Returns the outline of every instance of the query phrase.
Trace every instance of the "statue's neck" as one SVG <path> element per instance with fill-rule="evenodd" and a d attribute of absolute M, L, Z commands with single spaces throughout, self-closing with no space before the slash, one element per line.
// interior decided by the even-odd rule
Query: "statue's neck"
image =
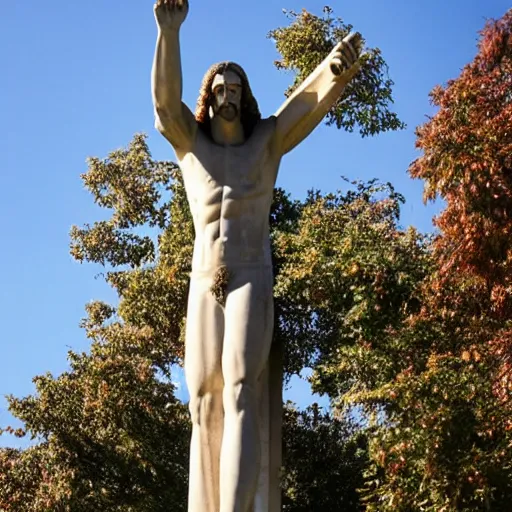
<path fill-rule="evenodd" d="M 245 141 L 245 137 L 243 127 L 240 121 L 238 120 L 231 122 L 227 121 L 219 116 L 214 116 L 211 120 L 211 134 L 215 143 L 221 145 L 242 145 Z"/>

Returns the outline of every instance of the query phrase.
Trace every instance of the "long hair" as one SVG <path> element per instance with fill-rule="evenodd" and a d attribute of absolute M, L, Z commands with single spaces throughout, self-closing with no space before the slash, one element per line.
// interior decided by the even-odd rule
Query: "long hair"
<path fill-rule="evenodd" d="M 212 65 L 205 75 L 202 82 L 199 97 L 196 108 L 195 118 L 201 130 L 209 136 L 211 136 L 211 121 L 209 111 L 212 101 L 212 86 L 214 78 L 218 74 L 222 74 L 227 71 L 231 71 L 235 73 L 240 77 L 242 84 L 242 94 L 240 115 L 245 137 L 250 137 L 256 125 L 261 118 L 261 114 L 257 102 L 252 93 L 246 73 L 241 66 L 233 62 L 222 62 Z"/>

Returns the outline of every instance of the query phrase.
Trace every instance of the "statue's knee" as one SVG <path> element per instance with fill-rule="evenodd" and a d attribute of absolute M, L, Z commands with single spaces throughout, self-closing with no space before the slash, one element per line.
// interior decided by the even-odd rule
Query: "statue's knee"
<path fill-rule="evenodd" d="M 189 405 L 188 405 L 191 418 L 191 422 L 194 424 L 200 424 L 200 419 L 201 413 L 200 415 L 202 397 L 198 395 L 192 396 L 191 394 L 189 402 Z"/>
<path fill-rule="evenodd" d="M 225 385 L 223 394 L 224 408 L 226 413 L 232 412 L 237 413 L 241 412 L 249 408 L 255 404 L 255 390 L 253 386 L 245 382 L 240 382 L 232 385 Z"/>
<path fill-rule="evenodd" d="M 205 393 L 190 395 L 189 408 L 192 424 L 200 424 L 203 422 L 208 422 L 213 414 L 217 413 L 220 407 L 222 410 L 222 391 L 219 387 L 219 390 L 212 390 Z"/>

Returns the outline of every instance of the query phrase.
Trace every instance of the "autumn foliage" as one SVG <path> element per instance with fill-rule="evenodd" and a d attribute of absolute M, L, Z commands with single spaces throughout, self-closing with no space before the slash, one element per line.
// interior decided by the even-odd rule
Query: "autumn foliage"
<path fill-rule="evenodd" d="M 424 154 L 409 166 L 411 177 L 424 179 L 426 201 L 439 197 L 445 201 L 445 209 L 435 221 L 439 231 L 432 245 L 433 272 L 422 284 L 421 307 L 392 335 L 395 342 L 401 338 L 416 348 L 410 365 L 382 386 L 352 396 L 367 406 L 387 411 L 386 421 L 375 427 L 370 447 L 374 467 L 368 482 L 365 500 L 372 511 L 431 511 L 508 510 L 512 493 L 512 387 L 511 383 L 512 269 L 512 10 L 501 19 L 488 22 L 482 32 L 476 58 L 463 69 L 459 77 L 435 88 L 430 97 L 439 111 L 417 131 L 417 146 Z"/>
<path fill-rule="evenodd" d="M 477 55 L 472 63 L 468 64 L 457 79 L 450 81 L 445 88 L 437 87 L 432 93 L 432 101 L 440 109 L 434 118 L 418 129 L 417 145 L 424 153 L 410 168 L 411 176 L 425 179 L 425 199 L 432 199 L 439 195 L 446 203 L 446 208 L 435 221 L 440 230 L 435 246 L 440 265 L 439 283 L 458 279 L 471 288 L 473 312 L 483 314 L 496 325 L 486 327 L 484 336 L 502 363 L 495 377 L 496 391 L 506 406 L 512 391 L 512 332 L 510 326 L 512 319 L 512 45 L 512 9 L 499 20 L 488 21 L 481 34 Z"/>
<path fill-rule="evenodd" d="M 482 33 L 476 58 L 464 68 L 457 79 L 449 81 L 446 87 L 438 86 L 431 93 L 432 103 L 440 109 L 431 120 L 417 130 L 417 146 L 424 154 L 409 167 L 411 176 L 425 180 L 425 199 L 430 200 L 440 195 L 447 205 L 435 222 L 442 233 L 436 244 L 443 272 L 467 272 L 483 278 L 490 285 L 496 307 L 500 310 L 508 304 L 512 282 L 512 251 L 509 241 L 512 231 L 512 12 L 509 11 L 501 20 L 488 22 Z"/>

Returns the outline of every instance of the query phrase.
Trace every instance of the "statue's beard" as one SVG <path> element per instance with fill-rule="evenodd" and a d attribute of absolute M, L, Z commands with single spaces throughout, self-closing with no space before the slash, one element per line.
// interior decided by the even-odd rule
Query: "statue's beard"
<path fill-rule="evenodd" d="M 221 117 L 225 120 L 231 122 L 238 118 L 238 109 L 235 104 L 231 104 L 223 105 L 215 110 L 215 114 Z"/>

